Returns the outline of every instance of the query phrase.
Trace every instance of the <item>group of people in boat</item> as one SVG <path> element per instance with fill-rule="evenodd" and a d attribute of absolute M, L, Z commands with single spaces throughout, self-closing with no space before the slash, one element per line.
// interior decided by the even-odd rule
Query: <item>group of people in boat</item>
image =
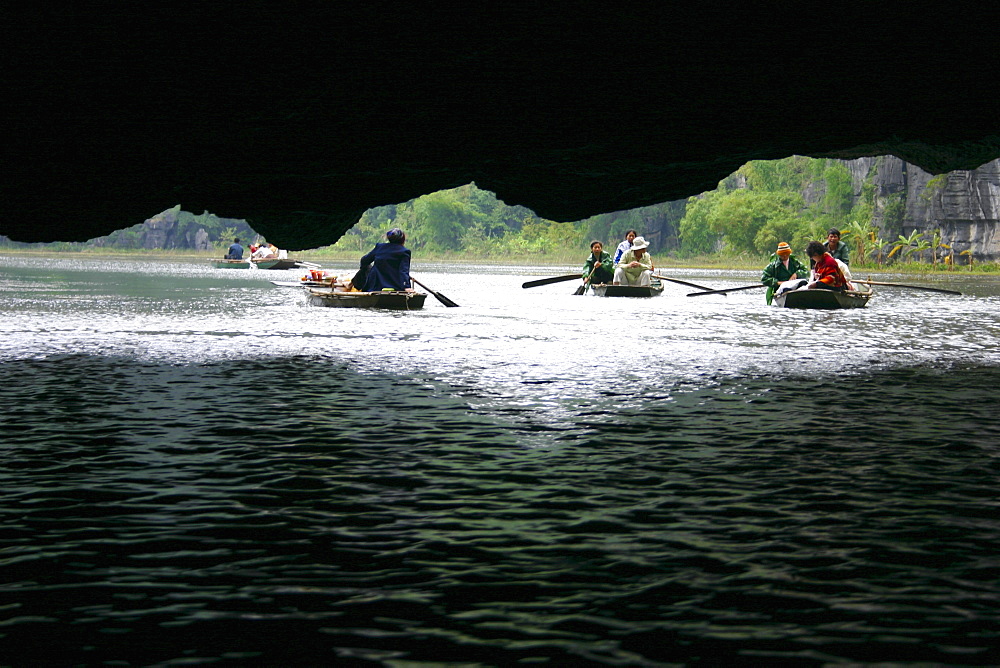
<path fill-rule="evenodd" d="M 591 252 L 583 266 L 582 277 L 584 286 L 603 284 L 638 286 L 649 286 L 654 269 L 653 260 L 647 251 L 649 243 L 634 230 L 628 230 L 623 241 L 617 247 L 614 256 L 604 250 L 602 242 L 595 240 L 590 243 Z"/>
<path fill-rule="evenodd" d="M 283 259 L 287 257 L 287 251 L 279 249 L 273 244 L 261 242 L 249 245 L 250 257 L 252 260 L 263 259 L 279 258 Z M 238 238 L 234 238 L 232 243 L 223 259 L 242 260 L 245 251 Z"/>
<path fill-rule="evenodd" d="M 825 242 L 811 241 L 804 250 L 810 261 L 810 268 L 794 257 L 788 243 L 780 241 L 770 263 L 762 271 L 761 282 L 767 287 L 766 300 L 769 305 L 778 291 L 803 288 L 842 291 L 853 289 L 849 267 L 849 248 L 841 239 L 841 231 L 830 227 Z M 583 286 L 602 284 L 637 286 L 649 286 L 654 272 L 653 259 L 647 251 L 649 243 L 634 230 L 628 230 L 623 241 L 617 247 L 614 256 L 604 250 L 602 242 L 595 240 L 590 245 L 591 252 L 585 262 L 582 272 Z"/>
<path fill-rule="evenodd" d="M 767 287 L 766 300 L 770 305 L 775 294 L 789 290 L 800 289 L 823 289 L 843 292 L 854 288 L 850 282 L 851 276 L 849 268 L 849 250 L 846 244 L 841 241 L 841 232 L 835 228 L 829 228 L 826 242 L 812 241 L 806 246 L 805 252 L 810 261 L 810 267 L 806 267 L 804 263 L 792 256 L 792 251 L 788 243 L 780 242 L 768 265 L 764 269 L 761 276 L 761 283 Z"/>

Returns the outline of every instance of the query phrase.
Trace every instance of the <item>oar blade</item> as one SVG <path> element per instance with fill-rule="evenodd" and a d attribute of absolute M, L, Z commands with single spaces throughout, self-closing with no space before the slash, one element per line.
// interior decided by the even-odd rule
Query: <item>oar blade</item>
<path fill-rule="evenodd" d="M 733 288 L 713 290 L 708 290 L 700 292 L 688 293 L 686 296 L 690 297 L 707 295 L 720 294 L 724 296 L 729 292 L 761 288 L 766 287 L 762 284 L 756 284 L 754 285 L 744 286 Z"/>
<path fill-rule="evenodd" d="M 700 290 L 706 291 L 710 291 L 714 289 L 708 287 L 684 281 L 677 279 L 675 279 L 665 276 L 653 274 L 652 278 L 656 278 L 662 280 L 675 283 Z"/>
<path fill-rule="evenodd" d="M 431 289 L 411 275 L 410 276 L 410 280 L 425 289 L 441 303 L 447 307 L 459 307 L 459 305 L 442 294 Z"/>
<path fill-rule="evenodd" d="M 566 275 L 528 281 L 522 284 L 522 288 L 526 289 L 534 287 L 572 280 L 580 278 L 580 274 L 572 274 L 570 275 Z"/>
<path fill-rule="evenodd" d="M 867 280 L 853 279 L 852 282 L 870 285 L 875 285 L 910 289 L 940 293 L 961 296 L 963 293 L 953 290 L 946 289 L 895 283 L 873 281 Z"/>

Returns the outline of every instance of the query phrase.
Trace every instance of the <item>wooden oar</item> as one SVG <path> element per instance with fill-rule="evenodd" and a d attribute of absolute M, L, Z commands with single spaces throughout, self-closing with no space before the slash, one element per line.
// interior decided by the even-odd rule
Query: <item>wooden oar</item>
<path fill-rule="evenodd" d="M 697 296 L 715 294 L 723 294 L 734 291 L 747 290 L 757 288 L 763 288 L 767 286 L 761 284 L 754 285 L 744 286 L 734 288 L 714 290 L 709 290 L 701 292 L 689 293 L 686 296 L 690 297 Z"/>
<path fill-rule="evenodd" d="M 440 302 L 447 307 L 458 307 L 459 305 L 442 294 L 431 289 L 427 286 L 410 275 L 410 280 L 425 289 L 431 294 Z"/>
<path fill-rule="evenodd" d="M 707 287 L 676 279 L 675 279 L 660 275 L 653 274 L 651 278 L 656 278 L 661 280 L 665 280 L 671 282 L 676 283 L 701 290 L 707 291 L 711 291 L 714 289 Z"/>
<path fill-rule="evenodd" d="M 592 278 L 594 271 L 596 271 L 596 268 L 590 272 L 582 285 L 578 287 L 574 293 L 574 295 L 584 295 L 589 284 Z"/>
<path fill-rule="evenodd" d="M 885 282 L 881 282 L 853 279 L 851 279 L 851 282 L 864 284 L 905 288 L 949 294 L 962 296 L 962 293 L 958 291 L 920 286 Z"/>
<path fill-rule="evenodd" d="M 523 283 L 521 288 L 530 288 L 550 284 L 572 280 L 581 278 L 579 273 L 575 274 L 552 277 L 530 281 Z"/>

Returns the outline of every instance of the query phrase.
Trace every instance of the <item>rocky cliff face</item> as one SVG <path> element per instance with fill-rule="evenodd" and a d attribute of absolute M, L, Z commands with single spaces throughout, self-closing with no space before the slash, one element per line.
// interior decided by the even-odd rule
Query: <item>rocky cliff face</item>
<path fill-rule="evenodd" d="M 178 205 L 146 220 L 139 227 L 138 235 L 141 247 L 147 249 L 183 249 L 210 250 L 222 230 L 230 229 L 238 236 L 246 240 L 256 237 L 256 233 L 248 225 L 245 220 L 222 218 L 206 212 L 198 217 L 187 211 L 182 211 Z"/>
<path fill-rule="evenodd" d="M 868 191 L 872 193 L 875 210 L 874 220 L 885 239 L 895 239 L 898 234 L 907 235 L 915 230 L 930 235 L 939 229 L 944 242 L 954 247 L 955 255 L 968 250 L 977 261 L 994 261 L 1000 258 L 1000 160 L 994 160 L 972 170 L 959 170 L 935 176 L 892 155 L 851 160 L 847 162 L 854 186 L 856 200 L 862 199 Z"/>

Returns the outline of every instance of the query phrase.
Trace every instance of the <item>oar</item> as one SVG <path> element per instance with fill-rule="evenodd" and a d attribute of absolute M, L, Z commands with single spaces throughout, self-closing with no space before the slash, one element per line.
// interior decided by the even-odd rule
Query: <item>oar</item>
<path fill-rule="evenodd" d="M 935 292 L 962 296 L 962 293 L 958 291 L 920 286 L 883 282 L 867 281 L 865 280 L 851 279 L 851 282 L 873 285 L 896 287 Z"/>
<path fill-rule="evenodd" d="M 554 283 L 563 282 L 575 279 L 579 279 L 580 274 L 575 274 L 552 277 L 530 281 L 523 283 L 521 288 L 530 288 Z"/>
<path fill-rule="evenodd" d="M 578 287 L 574 293 L 574 295 L 584 295 L 593 275 L 594 271 L 596 271 L 596 268 L 590 272 L 582 285 Z"/>
<path fill-rule="evenodd" d="M 658 278 L 658 279 L 676 283 L 701 290 L 707 291 L 711 291 L 714 289 L 707 287 L 676 279 L 675 279 L 660 275 L 653 275 L 652 278 Z"/>
<path fill-rule="evenodd" d="M 425 289 L 431 294 L 440 302 L 447 307 L 458 307 L 459 305 L 442 294 L 431 289 L 427 286 L 410 275 L 410 280 Z"/>
<path fill-rule="evenodd" d="M 762 284 L 757 284 L 755 285 L 743 286 L 734 288 L 714 290 L 709 290 L 701 292 L 689 293 L 686 296 L 690 297 L 697 296 L 715 294 L 723 294 L 734 291 L 749 290 L 749 289 L 762 288 L 767 287 Z"/>

